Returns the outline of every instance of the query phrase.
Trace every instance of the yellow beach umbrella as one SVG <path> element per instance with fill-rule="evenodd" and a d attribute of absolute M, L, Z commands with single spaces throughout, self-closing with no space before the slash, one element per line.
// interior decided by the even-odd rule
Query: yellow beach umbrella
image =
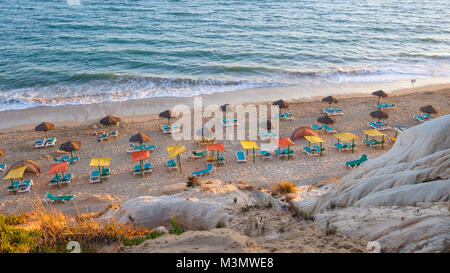
<path fill-rule="evenodd" d="M 366 129 L 368 130 L 363 130 L 363 133 L 366 134 L 366 141 L 368 138 L 368 136 L 377 137 L 382 137 L 382 149 L 384 149 L 384 137 L 387 136 L 387 135 L 375 129 Z"/>
<path fill-rule="evenodd" d="M 251 141 L 241 140 L 240 142 L 243 149 L 247 151 L 247 156 L 249 150 L 253 150 L 253 163 L 255 163 L 255 149 L 259 149 L 258 145 L 257 145 L 256 141 Z"/>
<path fill-rule="evenodd" d="M 177 157 L 178 165 L 180 170 L 180 174 L 182 171 L 181 165 L 181 161 L 180 157 L 181 153 L 185 152 L 186 150 L 185 146 L 168 146 L 167 149 L 169 154 L 169 158 Z"/>
<path fill-rule="evenodd" d="M 14 185 L 14 179 L 21 179 L 22 181 L 24 173 L 27 168 L 27 166 L 23 166 L 14 169 L 8 172 L 8 174 L 2 179 L 5 180 L 9 180 L 11 181 L 11 185 L 13 189 L 14 194 L 16 194 L 15 188 Z"/>
<path fill-rule="evenodd" d="M 355 148 L 354 140 L 359 138 L 359 137 L 355 135 L 348 132 L 344 132 L 340 133 L 337 133 L 333 135 L 338 139 L 338 143 L 339 141 L 348 142 L 352 141 L 352 154 L 354 151 L 354 146 Z"/>
<path fill-rule="evenodd" d="M 325 141 L 318 136 L 304 136 L 309 142 L 314 144 L 319 143 L 320 145 L 320 149 L 319 153 L 321 157 L 322 155 L 322 143 L 325 142 Z"/>
<path fill-rule="evenodd" d="M 99 157 L 97 158 L 92 158 L 90 164 L 90 166 L 94 166 L 98 167 L 99 171 L 100 184 L 101 182 L 102 184 L 102 168 L 110 165 L 110 157 Z"/>

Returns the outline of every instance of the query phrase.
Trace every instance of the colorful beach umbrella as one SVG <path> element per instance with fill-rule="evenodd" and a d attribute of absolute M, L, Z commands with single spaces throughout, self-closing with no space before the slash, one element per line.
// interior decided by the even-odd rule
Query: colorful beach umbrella
<path fill-rule="evenodd" d="M 149 151 L 147 150 L 140 150 L 142 151 L 138 151 L 132 152 L 132 162 L 140 161 L 140 165 L 141 177 L 144 177 L 143 172 L 143 161 L 149 158 Z"/>
<path fill-rule="evenodd" d="M 251 141 L 241 140 L 240 142 L 243 149 L 247 151 L 247 155 L 248 155 L 248 151 L 251 150 L 253 151 L 253 163 L 255 163 L 255 149 L 259 149 L 258 145 L 257 145 L 256 141 Z"/>
<path fill-rule="evenodd" d="M 222 143 L 216 143 L 214 144 L 206 144 L 205 147 L 207 151 L 217 152 L 217 162 L 219 159 L 219 151 L 226 152 L 225 148 L 224 148 Z"/>
<path fill-rule="evenodd" d="M 285 137 L 287 138 L 282 138 L 278 140 L 278 147 L 282 148 L 283 147 L 288 147 L 288 159 L 290 159 L 290 146 L 295 146 L 295 143 L 293 142 L 292 141 L 289 137 Z"/>
<path fill-rule="evenodd" d="M 9 171 L 8 171 L 7 175 L 2 179 L 5 180 L 10 180 L 14 195 L 16 192 L 14 185 L 14 179 L 19 179 L 23 180 L 23 175 L 27 168 L 27 166 L 20 166 L 22 167 L 18 167 Z"/>
<path fill-rule="evenodd" d="M 322 152 L 323 148 L 322 147 L 322 143 L 325 142 L 325 141 L 318 136 L 305 136 L 305 140 L 306 138 L 309 142 L 309 146 L 311 143 L 315 144 L 319 143 L 320 145 L 320 149 L 319 153 L 321 157 L 322 156 Z"/>
<path fill-rule="evenodd" d="M 48 131 L 53 130 L 55 127 L 55 125 L 51 123 L 47 122 L 42 122 L 42 123 L 35 127 L 35 131 L 41 131 L 45 132 L 45 137 L 48 138 Z"/>
<path fill-rule="evenodd" d="M 220 107 L 223 112 L 233 111 L 232 110 L 232 108 L 230 104 L 225 104 L 221 106 Z"/>
<path fill-rule="evenodd" d="M 20 167 L 26 167 L 25 171 L 27 172 L 31 172 L 37 175 L 38 177 L 40 174 L 40 168 L 39 164 L 32 160 L 26 159 L 28 160 L 23 160 L 13 163 L 9 168 L 7 172 Z"/>
<path fill-rule="evenodd" d="M 181 154 L 186 151 L 186 150 L 185 146 L 168 146 L 167 149 L 169 154 L 169 158 L 177 157 L 178 166 L 179 166 L 180 173 L 182 172 L 181 163 Z"/>
<path fill-rule="evenodd" d="M 64 172 L 67 170 L 69 163 L 69 162 L 63 162 L 59 163 L 56 163 L 51 165 L 49 171 L 48 170 L 47 174 L 55 174 L 55 175 L 57 182 L 57 186 L 59 190 L 60 188 L 60 182 L 59 178 L 58 173 L 61 173 L 63 177 L 64 176 Z"/>

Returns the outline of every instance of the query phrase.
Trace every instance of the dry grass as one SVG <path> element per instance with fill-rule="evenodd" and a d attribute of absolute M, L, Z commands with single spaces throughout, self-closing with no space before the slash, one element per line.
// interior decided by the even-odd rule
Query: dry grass
<path fill-rule="evenodd" d="M 272 195 L 278 196 L 283 195 L 296 193 L 297 191 L 297 185 L 293 183 L 285 181 L 283 182 L 279 182 L 271 187 L 271 191 Z"/>
<path fill-rule="evenodd" d="M 75 217 L 65 215 L 58 210 L 44 206 L 42 202 L 39 200 L 33 203 L 33 208 L 30 216 L 26 218 L 27 223 L 24 223 L 23 217 L 13 223 L 12 228 L 26 230 L 17 225 L 29 225 L 28 230 L 33 232 L 33 244 L 28 243 L 30 246 L 14 249 L 14 245 L 7 250 L 11 252 L 66 252 L 66 246 L 68 242 L 75 241 L 80 244 L 82 251 L 87 252 L 95 251 L 95 249 L 116 242 L 121 242 L 127 239 L 152 235 L 148 238 L 155 236 L 151 230 L 141 228 L 131 225 L 118 225 L 114 222 L 106 223 L 101 222 L 98 218 L 99 214 L 79 214 Z"/>

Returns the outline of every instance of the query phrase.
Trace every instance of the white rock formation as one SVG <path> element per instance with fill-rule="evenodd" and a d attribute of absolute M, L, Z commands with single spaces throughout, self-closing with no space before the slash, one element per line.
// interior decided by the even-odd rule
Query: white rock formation
<path fill-rule="evenodd" d="M 120 224 L 125 223 L 131 223 L 143 226 L 150 229 L 160 226 L 165 226 L 170 227 L 170 221 L 171 217 L 175 218 L 177 222 L 191 230 L 201 230 L 227 226 L 230 219 L 230 215 L 227 209 L 249 206 L 259 206 L 280 208 L 287 205 L 273 198 L 270 194 L 238 183 L 229 183 L 216 180 L 209 180 L 200 186 L 191 188 L 184 192 L 172 195 L 166 195 L 157 197 L 147 196 L 140 197 L 124 202 L 122 206 L 115 212 L 106 214 Z"/>
<path fill-rule="evenodd" d="M 368 240 L 376 240 L 380 242 L 382 251 L 425 252 L 432 252 L 449 251 L 450 245 L 450 114 L 408 129 L 398 137 L 391 150 L 376 158 L 363 163 L 360 167 L 341 179 L 337 184 L 322 195 L 293 202 L 294 207 L 306 215 L 314 215 L 319 226 L 326 227 L 327 223 L 336 226 L 340 232 L 352 236 L 358 236 Z"/>

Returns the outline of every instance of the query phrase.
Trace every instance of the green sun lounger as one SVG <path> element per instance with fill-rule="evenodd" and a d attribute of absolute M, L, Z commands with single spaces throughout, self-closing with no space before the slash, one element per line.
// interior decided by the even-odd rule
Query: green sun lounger
<path fill-rule="evenodd" d="M 47 192 L 44 197 L 43 200 L 47 205 L 52 204 L 55 202 L 62 202 L 66 204 L 72 201 L 74 197 L 73 195 L 63 196 L 54 196 Z"/>
<path fill-rule="evenodd" d="M 355 168 L 359 166 L 364 162 L 368 160 L 367 155 L 365 154 L 363 154 L 360 159 L 346 162 L 346 166 L 350 168 Z"/>

